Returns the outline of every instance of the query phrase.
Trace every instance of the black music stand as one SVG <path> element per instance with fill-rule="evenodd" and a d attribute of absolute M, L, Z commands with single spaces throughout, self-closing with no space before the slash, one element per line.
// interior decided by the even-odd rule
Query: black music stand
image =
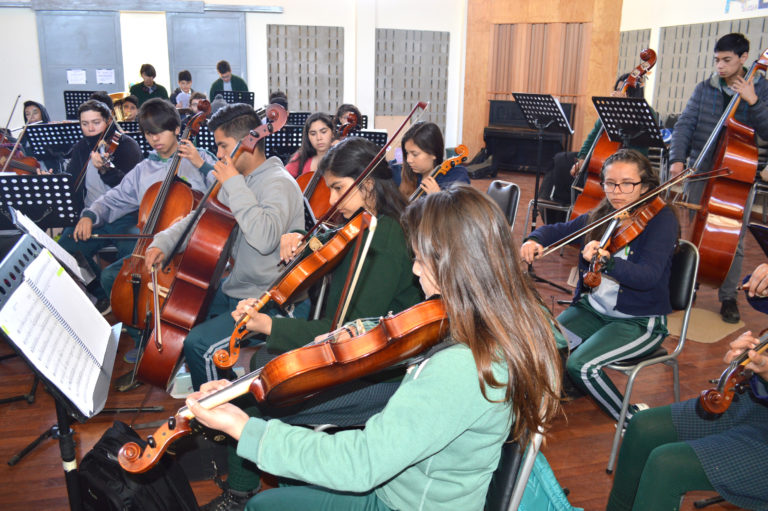
<path fill-rule="evenodd" d="M 68 174 L 34 175 L 23 175 L 5 174 L 0 176 L 0 209 L 4 214 L 11 207 L 22 212 L 42 229 L 73 226 L 78 222 L 80 213 L 82 209 L 82 198 L 72 191 L 74 184 L 74 178 Z M 8 230 L 15 229 L 10 216 L 0 215 L 0 230 Z"/>
<path fill-rule="evenodd" d="M 370 130 L 363 129 L 359 130 L 354 130 L 349 133 L 349 137 L 357 137 L 364 138 L 374 143 L 379 147 L 383 147 L 386 143 L 388 138 L 388 132 L 385 130 Z"/>
<path fill-rule="evenodd" d="M 81 139 L 83 135 L 79 122 L 60 122 L 62 123 L 38 124 L 28 125 L 24 136 L 24 140 L 32 149 L 32 155 L 39 160 L 56 159 L 60 164 L 64 159 L 69 158 L 70 152 L 75 143 Z"/>
<path fill-rule="evenodd" d="M 665 146 L 659 126 L 648 103 L 642 98 L 608 97 L 592 97 L 593 103 L 602 122 L 609 139 L 614 142 L 620 142 L 623 147 L 635 146 L 664 148 Z"/>
<path fill-rule="evenodd" d="M 223 98 L 228 104 L 237 103 L 242 103 L 247 104 L 253 107 L 254 105 L 254 92 L 246 91 L 230 91 L 218 90 L 214 92 L 211 98 L 211 102 L 218 94 L 221 94 Z"/>
<path fill-rule="evenodd" d="M 63 93 L 65 108 L 66 120 L 79 120 L 78 110 L 80 105 L 91 97 L 91 95 L 96 91 L 78 90 L 65 90 Z"/>
<path fill-rule="evenodd" d="M 41 288 L 49 277 L 31 275 L 31 268 L 49 258 L 49 253 L 29 235 L 23 235 L 0 263 L 0 309 L 12 308 L 0 321 L 8 321 L 17 314 L 17 309 L 29 303 L 34 312 L 50 324 L 58 323 L 50 338 L 42 342 L 22 332 L 23 322 L 3 326 L 1 334 L 39 378 L 55 401 L 58 422 L 7 463 L 14 465 L 25 455 L 47 438 L 56 437 L 59 441 L 70 507 L 73 511 L 82 509 L 74 440 L 71 425 L 72 417 L 83 423 L 102 409 L 106 400 L 120 332 L 118 326 L 110 328 L 108 334 L 103 327 L 88 333 L 76 332 L 69 320 L 76 314 L 89 314 L 96 319 L 98 310 L 84 311 L 78 304 L 67 308 L 51 296 L 50 289 L 56 286 L 65 286 L 59 291 L 67 296 L 78 292 L 68 274 L 56 270 L 56 266 L 48 266 L 47 274 L 56 273 L 58 280 L 49 281 L 51 286 L 48 292 Z M 24 298 L 14 301 L 17 293 L 26 293 L 31 288 L 38 299 L 29 302 Z M 95 331 L 105 332 L 107 339 L 85 339 L 80 336 L 92 336 Z M 103 346 L 103 353 L 97 354 L 87 347 L 96 345 Z M 61 356 L 55 358 L 45 354 L 56 349 Z"/>
<path fill-rule="evenodd" d="M 560 104 L 552 95 L 542 94 L 512 93 L 513 97 L 520 108 L 530 128 L 537 130 L 537 146 L 536 173 L 531 226 L 531 232 L 535 231 L 538 214 L 539 186 L 542 168 L 543 134 L 546 131 L 571 135 L 573 131 Z M 528 273 L 536 281 L 548 284 L 566 293 L 571 293 L 567 288 L 536 275 L 532 264 L 528 265 Z"/>

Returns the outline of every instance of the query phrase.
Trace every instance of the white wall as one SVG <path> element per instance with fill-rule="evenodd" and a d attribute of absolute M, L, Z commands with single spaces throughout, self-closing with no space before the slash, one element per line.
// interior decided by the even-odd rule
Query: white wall
<path fill-rule="evenodd" d="M 356 104 L 374 122 L 375 85 L 375 28 L 450 31 L 450 54 L 447 101 L 446 145 L 450 147 L 460 143 L 463 97 L 466 0 L 336 0 L 324 3 L 313 0 L 271 0 L 266 4 L 283 7 L 283 14 L 246 13 L 247 72 L 246 80 L 257 98 L 268 98 L 266 28 L 268 24 L 338 26 L 344 28 L 344 102 Z M 0 8 L 0 42 L 15 50 L 4 61 L 14 72 L 15 80 L 0 82 L 0 120 L 7 118 L 14 98 L 21 92 L 24 98 L 42 100 L 43 93 L 35 15 L 32 9 Z M 125 87 L 140 80 L 139 69 L 142 63 L 152 63 L 157 71 L 157 82 L 173 90 L 177 82 L 170 77 L 165 14 L 161 12 L 122 12 L 120 16 Z M 253 5 L 253 0 L 207 0 L 206 4 Z M 13 126 L 24 124 L 19 111 L 14 117 Z"/>
<path fill-rule="evenodd" d="M 21 93 L 21 98 L 10 122 L 10 128 L 24 126 L 22 101 L 29 100 L 43 102 L 43 87 L 37 31 L 37 26 L 35 14 L 31 9 L 13 8 L 2 8 L 0 12 L 0 47 L 6 48 L 2 61 L 4 79 L 0 81 L 0 126 L 5 127 L 17 96 Z"/>
<path fill-rule="evenodd" d="M 756 9 L 757 0 L 623 0 L 620 31 L 651 29 L 650 40 L 650 47 L 658 51 L 661 27 L 714 22 L 737 19 L 768 16 L 768 8 Z M 653 103 L 653 92 L 655 88 L 655 75 L 651 73 L 646 88 L 646 98 L 649 103 Z M 663 59 L 663 54 L 658 56 Z"/>

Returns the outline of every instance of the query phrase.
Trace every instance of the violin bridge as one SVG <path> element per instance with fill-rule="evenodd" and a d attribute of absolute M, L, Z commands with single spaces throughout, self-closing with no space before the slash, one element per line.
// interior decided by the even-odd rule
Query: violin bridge
<path fill-rule="evenodd" d="M 310 249 L 314 252 L 315 252 L 320 249 L 323 245 L 318 238 L 314 237 L 310 239 L 308 244 Z"/>
<path fill-rule="evenodd" d="M 159 293 L 159 297 L 163 298 L 164 299 L 168 296 L 169 288 L 162 286 L 158 285 L 157 288 Z M 153 283 L 150 281 L 151 282 L 147 282 L 147 286 L 150 291 L 150 292 L 154 293 L 155 291 Z"/>

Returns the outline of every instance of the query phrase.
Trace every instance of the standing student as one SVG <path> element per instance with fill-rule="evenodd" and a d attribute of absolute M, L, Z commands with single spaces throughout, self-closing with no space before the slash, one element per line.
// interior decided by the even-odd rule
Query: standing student
<path fill-rule="evenodd" d="M 410 270 L 412 263 L 404 233 L 399 220 L 405 206 L 405 200 L 398 192 L 387 163 L 382 161 L 375 166 L 371 175 L 340 204 L 339 211 L 348 220 L 363 208 L 378 218 L 378 223 L 349 305 L 347 318 L 371 318 L 399 312 L 419 302 L 421 295 Z M 237 321 L 247 312 L 251 319 L 247 323 L 248 330 L 265 336 L 266 343 L 252 359 L 251 368 L 262 366 L 273 357 L 311 342 L 315 337 L 331 330 L 334 316 L 342 304 L 342 291 L 355 251 L 351 249 L 332 272 L 320 319 L 279 318 L 251 310 L 256 299 L 251 298 L 240 302 L 232 315 Z M 311 424 L 332 422 L 336 424 L 359 424 L 382 409 L 398 384 L 376 378 L 367 382 L 352 382 L 344 387 L 344 393 L 333 399 L 319 398 L 288 410 L 267 410 L 268 414 L 284 416 L 284 420 L 294 423 Z M 318 167 L 330 190 L 330 202 L 335 205 L 377 153 L 379 148 L 370 141 L 360 138 L 348 138 L 331 148 Z M 201 509 L 205 510 L 241 509 L 259 483 L 259 473 L 253 466 L 230 450 L 227 486 L 222 494 Z M 290 233 L 282 236 L 280 254 L 285 261 L 295 255 L 300 234 Z M 218 348 L 225 348 L 229 342 L 227 338 L 212 347 L 211 354 Z M 249 413 L 263 413 L 253 406 Z"/>
<path fill-rule="evenodd" d="M 460 183 L 471 184 L 466 168 L 460 165 L 455 166 L 445 174 L 441 174 L 436 178 L 429 175 L 435 167 L 441 164 L 444 159 L 444 143 L 442 133 L 436 124 L 428 122 L 418 122 L 409 128 L 402 138 L 401 146 L 404 160 L 400 177 L 400 190 L 407 198 L 418 188 L 422 189 L 428 194 L 437 192 L 450 186 L 454 183 Z"/>
<path fill-rule="evenodd" d="M 626 246 L 608 251 L 600 248 L 600 240 L 607 226 L 592 231 L 581 239 L 582 248 L 578 263 L 581 271 L 585 272 L 596 253 L 604 259 L 601 284 L 587 292 L 582 290 L 583 274 L 579 279 L 572 305 L 557 317 L 572 350 L 566 364 L 568 376 L 582 391 L 592 396 L 601 409 L 618 421 L 624 398 L 602 369 L 606 364 L 650 354 L 660 345 L 667 333 L 666 315 L 671 312 L 669 286 L 672 258 L 679 235 L 679 223 L 673 210 L 666 206 L 647 223 L 645 230 Z M 659 178 L 646 157 L 633 150 L 621 149 L 605 161 L 602 171 L 602 185 L 607 198 L 592 211 L 569 222 L 542 226 L 532 232 L 520 249 L 524 261 L 531 263 L 544 248 L 573 233 L 590 223 L 638 199 L 644 193 L 658 186 Z M 627 414 L 629 420 L 639 407 L 632 405 Z"/>
<path fill-rule="evenodd" d="M 139 107 L 148 100 L 154 98 L 169 99 L 167 91 L 163 86 L 155 82 L 156 72 L 155 68 L 150 64 L 143 64 L 140 69 L 140 74 L 142 78 L 142 82 L 135 84 L 129 88 L 130 94 L 137 97 Z"/>
<path fill-rule="evenodd" d="M 217 63 L 216 67 L 220 78 L 212 83 L 209 93 L 209 97 L 212 101 L 218 92 L 223 91 L 248 91 L 248 86 L 245 80 L 237 75 L 233 75 L 230 64 L 226 60 L 222 60 Z"/>
<path fill-rule="evenodd" d="M 207 121 L 218 148 L 219 161 L 215 164 L 213 174 L 222 186 L 217 198 L 229 208 L 237 221 L 237 233 L 232 251 L 234 262 L 230 274 L 220 285 L 209 310 L 209 318 L 191 330 L 184 342 L 184 355 L 191 374 L 193 388 L 197 389 L 202 383 L 220 377 L 212 360 L 214 350 L 210 347 L 224 337 L 228 339 L 236 324 L 230 314 L 241 300 L 264 293 L 279 274 L 280 240 L 283 233 L 302 228 L 304 224 L 304 213 L 302 195 L 297 184 L 285 170 L 277 157 L 266 158 L 264 153 L 265 139 L 260 140 L 254 153 L 245 152 L 233 163 L 229 156 L 240 140 L 261 124 L 259 117 L 250 105 L 232 104 L 221 109 Z M 146 252 L 145 262 L 148 269 L 160 262 L 172 251 L 192 218 L 188 217 L 157 234 Z M 274 315 L 280 311 L 276 306 L 269 306 L 264 311 Z"/>
<path fill-rule="evenodd" d="M 178 87 L 175 89 L 170 97 L 170 101 L 178 108 L 188 108 L 190 105 L 191 95 L 195 92 L 192 88 L 192 77 L 190 71 L 186 70 L 181 70 L 178 75 Z"/>
<path fill-rule="evenodd" d="M 317 170 L 319 163 L 331 147 L 334 137 L 335 131 L 332 118 L 328 115 L 323 113 L 315 113 L 308 117 L 303 129 L 302 136 L 302 143 L 300 149 L 294 154 L 286 165 L 286 169 L 294 178 L 307 172 L 313 172 Z"/>
<path fill-rule="evenodd" d="M 180 131 L 180 119 L 175 107 L 165 100 L 154 98 L 143 104 L 139 112 L 139 124 L 153 151 L 121 180 L 120 184 L 109 190 L 84 209 L 80 219 L 74 230 L 73 236 L 76 241 L 88 241 L 95 229 L 102 227 L 115 232 L 109 224 L 113 224 L 127 215 L 134 215 L 139 209 L 144 195 L 153 184 L 163 181 L 168 174 L 174 155 L 178 152 L 181 157 L 177 176 L 194 190 L 204 192 L 215 178 L 209 174 L 216 160 L 211 154 L 202 149 L 196 149 L 187 139 L 179 144 L 177 137 Z M 120 271 L 123 261 L 121 258 L 101 272 L 101 283 L 104 293 L 109 296 L 115 279 Z M 128 361 L 136 361 L 137 350 L 133 350 L 126 356 Z M 132 335 L 137 337 L 137 333 L 133 330 Z"/>
<path fill-rule="evenodd" d="M 366 421 L 364 430 L 345 431 L 331 435 L 270 420 L 251 418 L 231 403 L 207 411 L 196 402 L 203 393 L 190 396 L 187 403 L 199 421 L 238 440 L 237 452 L 267 472 L 309 483 L 299 486 L 292 485 L 264 491 L 247 503 L 246 510 L 301 510 L 482 509 L 493 472 L 498 466 L 502 443 L 511 435 L 522 440 L 529 431 L 547 430 L 559 410 L 559 364 L 551 317 L 524 276 L 505 217 L 490 199 L 470 187 L 458 187 L 430 196 L 411 207 L 406 215 L 410 242 L 415 258 L 412 268 L 426 296 L 441 295 L 448 317 L 450 336 L 446 347 L 411 369 L 383 410 Z M 223 387 L 227 382 L 213 382 L 204 391 Z"/>
<path fill-rule="evenodd" d="M 143 158 L 141 149 L 136 141 L 127 135 L 122 135 L 117 148 L 111 158 L 111 165 L 106 165 L 98 149 L 98 143 L 109 127 L 112 117 L 110 109 L 104 103 L 91 99 L 80 105 L 78 115 L 83 137 L 73 146 L 69 163 L 66 172 L 76 180 L 83 173 L 81 189 L 84 207 L 89 208 L 99 197 L 119 184 L 127 173 L 135 167 Z M 68 227 L 62 233 L 58 243 L 70 253 L 80 252 L 97 278 L 90 284 L 88 289 L 97 299 L 96 306 L 102 313 L 106 313 L 111 309 L 108 297 L 100 283 L 101 266 L 93 259 L 96 253 L 107 245 L 114 245 L 118 251 L 118 257 L 122 258 L 130 253 L 135 242 L 131 240 L 114 242 L 97 239 L 77 242 L 73 237 L 74 228 Z M 137 214 L 128 214 L 110 223 L 104 224 L 92 230 L 93 234 L 125 234 L 134 230 L 137 222 Z M 108 146 L 115 129 L 114 125 L 103 139 Z"/>
<path fill-rule="evenodd" d="M 710 78 L 698 84 L 674 127 L 670 149 L 670 177 L 680 174 L 688 163 L 695 161 L 734 94 L 740 94 L 741 102 L 735 114 L 737 120 L 755 129 L 756 134 L 763 139 L 768 139 L 768 82 L 758 73 L 753 80 L 748 81 L 744 79 L 746 72 L 745 64 L 749 53 L 749 42 L 742 34 L 732 33 L 719 38 L 714 47 L 715 71 Z M 720 314 L 724 322 L 737 323 L 740 317 L 736 298 L 743 259 L 743 231 L 730 269 L 718 292 L 718 297 L 721 303 Z M 687 182 L 688 202 L 699 203 L 706 184 L 705 180 Z M 696 171 L 707 172 L 711 169 L 715 152 L 714 147 Z M 746 204 L 747 212 L 752 204 Z"/>

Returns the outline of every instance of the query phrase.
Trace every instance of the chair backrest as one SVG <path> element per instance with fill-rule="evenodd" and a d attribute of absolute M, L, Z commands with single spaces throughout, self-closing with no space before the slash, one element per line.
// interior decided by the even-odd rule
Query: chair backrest
<path fill-rule="evenodd" d="M 486 498 L 484 511 L 516 511 L 521 502 L 543 440 L 543 436 L 540 432 L 530 436 L 524 450 L 518 442 L 508 442 L 503 445 L 499 465 L 493 475 Z"/>
<path fill-rule="evenodd" d="M 696 276 L 698 271 L 699 255 L 696 246 L 688 241 L 681 239 L 678 243 L 678 250 L 673 256 L 671 273 L 670 278 L 670 301 L 673 309 L 678 310 L 684 310 L 688 308 L 692 301 L 695 289 Z"/>
<path fill-rule="evenodd" d="M 515 221 L 517 212 L 520 194 L 520 190 L 518 184 L 498 180 L 494 180 L 489 186 L 487 193 L 499 206 L 507 218 L 511 228 L 514 228 Z"/>

